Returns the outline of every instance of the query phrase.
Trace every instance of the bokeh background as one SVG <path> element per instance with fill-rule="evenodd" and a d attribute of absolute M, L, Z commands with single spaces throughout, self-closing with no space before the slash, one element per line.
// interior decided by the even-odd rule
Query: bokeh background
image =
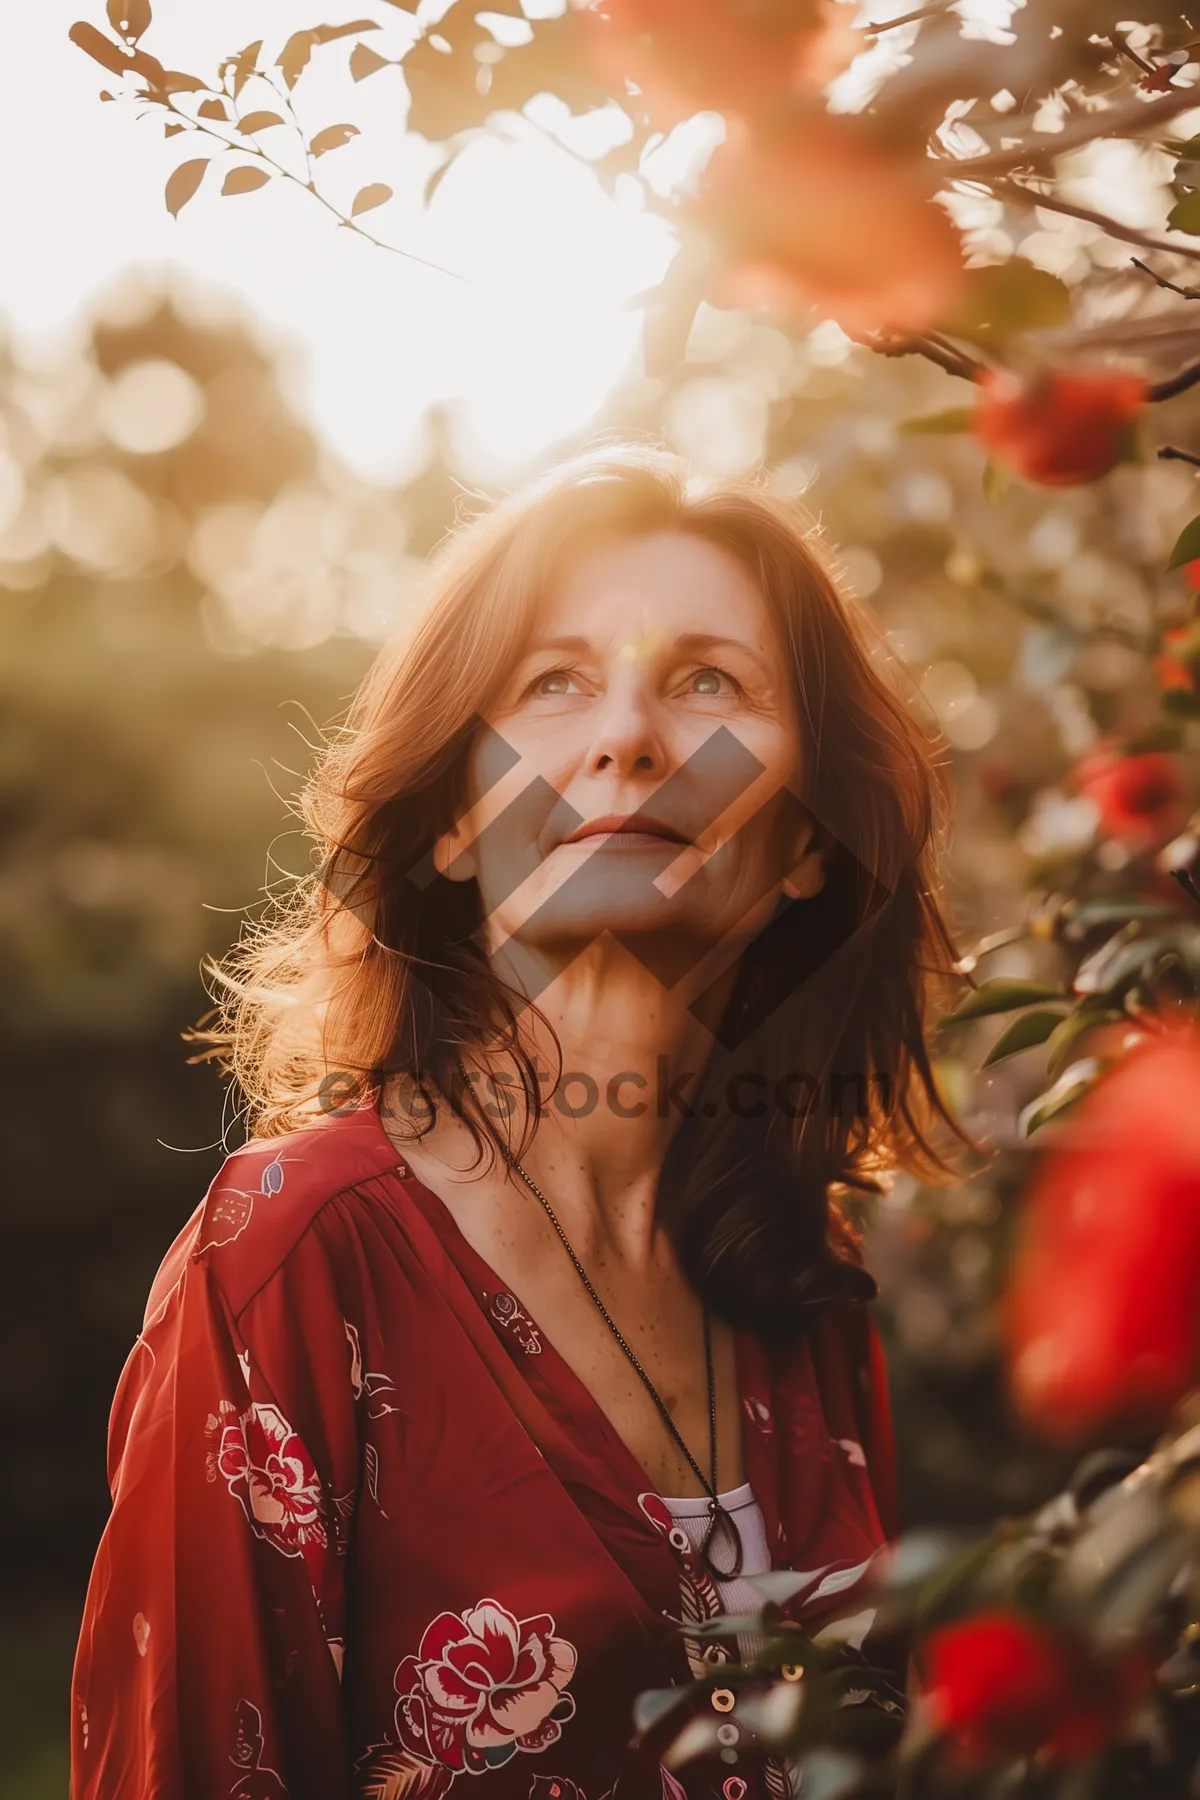
<path fill-rule="evenodd" d="M 672 244 L 664 222 L 601 190 L 582 162 L 527 120 L 462 158 L 425 208 L 428 145 L 404 136 L 403 83 L 370 98 L 413 178 L 398 190 L 391 236 L 452 275 L 373 250 L 283 195 L 196 203 L 176 222 L 161 209 L 162 149 L 126 109 L 97 103 L 95 72 L 65 38 L 74 11 L 46 0 L 5 24 L 10 46 L 0 70 L 0 244 L 0 1022 L 5 1251 L 0 1280 L 0 1800 L 50 1800 L 66 1792 L 67 1681 L 88 1570 L 107 1511 L 104 1445 L 108 1406 L 158 1262 L 240 1133 L 227 1093 L 179 1039 L 207 1008 L 200 959 L 227 947 L 253 908 L 311 859 L 288 800 L 383 638 L 423 600 L 426 556 L 462 511 L 605 432 L 661 438 L 713 474 L 757 470 L 817 519 L 849 585 L 875 608 L 943 730 L 957 798 L 950 899 L 964 950 L 1010 925 L 1085 852 L 1118 874 L 1120 846 L 1096 843 L 1095 807 L 1071 789 L 1068 772 L 1102 732 L 1151 730 L 1159 710 L 1145 650 L 1172 592 L 1160 570 L 1195 501 L 1194 472 L 1153 462 L 1122 467 L 1101 487 L 984 493 L 982 453 L 967 439 L 905 434 L 906 419 L 961 402 L 961 385 L 920 359 L 881 360 L 820 319 L 788 332 L 747 313 L 701 307 L 679 366 L 645 376 L 636 295 L 662 275 Z M 998 1370 L 993 1298 L 1029 1150 L 1016 1121 L 1044 1082 L 1036 1056 L 978 1071 L 991 1022 L 941 1039 L 942 1080 L 968 1126 L 997 1145 L 997 1157 L 936 1192 L 903 1179 L 873 1207 L 869 1233 L 892 1367 L 906 1522 L 979 1521 L 1028 1507 L 1060 1485 L 1066 1465 L 1011 1429 Z M 1119 286 L 1126 252 L 1081 221 L 1029 213 L 1020 252 L 1058 275 L 1106 262 Z M 247 38 L 264 7 L 214 0 L 203 20 L 164 16 L 158 53 L 186 68 Z M 1102 144 L 1081 174 L 1132 214 L 1154 208 L 1170 169 L 1153 148 Z M 988 974 L 1053 975 L 1053 949 L 1021 940 L 990 953 Z M 1155 419 L 1162 436 L 1188 443 L 1187 399 Z"/>

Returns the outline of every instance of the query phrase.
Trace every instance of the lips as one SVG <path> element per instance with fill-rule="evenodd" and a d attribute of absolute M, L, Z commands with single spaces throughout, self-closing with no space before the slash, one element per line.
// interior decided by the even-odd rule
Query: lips
<path fill-rule="evenodd" d="M 589 840 L 618 836 L 624 839 L 667 842 L 683 844 L 689 841 L 682 833 L 664 822 L 640 813 L 629 815 L 607 815 L 583 823 L 562 841 L 568 844 Z"/>

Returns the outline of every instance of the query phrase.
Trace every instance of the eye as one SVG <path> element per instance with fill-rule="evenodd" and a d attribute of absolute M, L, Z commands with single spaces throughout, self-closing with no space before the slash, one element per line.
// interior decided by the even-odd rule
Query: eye
<path fill-rule="evenodd" d="M 687 690 L 702 697 L 718 697 L 724 694 L 736 694 L 741 692 L 739 683 L 726 671 L 715 666 L 709 666 L 697 670 L 690 676 L 687 685 Z"/>
<path fill-rule="evenodd" d="M 573 671 L 564 668 L 547 670 L 533 679 L 527 690 L 528 695 L 534 697 L 564 697 L 577 690 L 577 683 Z"/>

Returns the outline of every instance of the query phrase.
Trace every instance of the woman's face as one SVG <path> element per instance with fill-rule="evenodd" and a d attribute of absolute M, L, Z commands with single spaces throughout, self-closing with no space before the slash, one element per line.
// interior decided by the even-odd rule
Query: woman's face
<path fill-rule="evenodd" d="M 478 880 L 490 949 L 513 939 L 554 959 L 574 957 L 609 931 L 672 985 L 682 970 L 719 944 L 743 944 L 771 918 L 782 892 L 812 894 L 823 878 L 808 819 L 799 804 L 801 751 L 795 694 L 783 646 L 757 586 L 733 556 L 695 536 L 666 531 L 600 544 L 571 561 L 541 611 L 523 655 L 506 680 L 469 761 L 467 812 L 437 848 L 438 862 L 450 876 Z"/>

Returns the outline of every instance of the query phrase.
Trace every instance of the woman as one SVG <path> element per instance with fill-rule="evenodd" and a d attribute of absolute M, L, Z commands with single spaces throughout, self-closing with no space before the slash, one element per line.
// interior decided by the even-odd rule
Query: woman
<path fill-rule="evenodd" d="M 739 1651 L 685 1627 L 759 1604 L 753 1574 L 797 1570 L 795 1615 L 809 1630 L 858 1610 L 848 1591 L 893 1524 L 889 1426 L 881 1357 L 863 1302 L 873 1292 L 837 1198 L 897 1161 L 930 1168 L 937 1101 L 923 1034 L 927 997 L 953 964 L 931 871 L 940 794 L 929 747 L 874 659 L 862 613 L 839 591 L 792 513 L 754 489 L 693 490 L 671 458 L 635 450 L 572 463 L 457 535 L 418 627 L 379 658 L 305 793 L 323 864 L 229 959 L 221 1030 L 195 1034 L 238 1075 L 255 1135 L 229 1157 L 161 1267 L 115 1400 L 109 1436 L 113 1513 L 96 1558 L 74 1676 L 73 1800 L 443 1796 L 453 1788 L 498 1800 L 785 1795 L 789 1784 L 718 1683 L 714 1748 L 673 1775 L 660 1767 L 653 1731 L 631 1744 L 637 1694 L 687 1683 Z"/>

